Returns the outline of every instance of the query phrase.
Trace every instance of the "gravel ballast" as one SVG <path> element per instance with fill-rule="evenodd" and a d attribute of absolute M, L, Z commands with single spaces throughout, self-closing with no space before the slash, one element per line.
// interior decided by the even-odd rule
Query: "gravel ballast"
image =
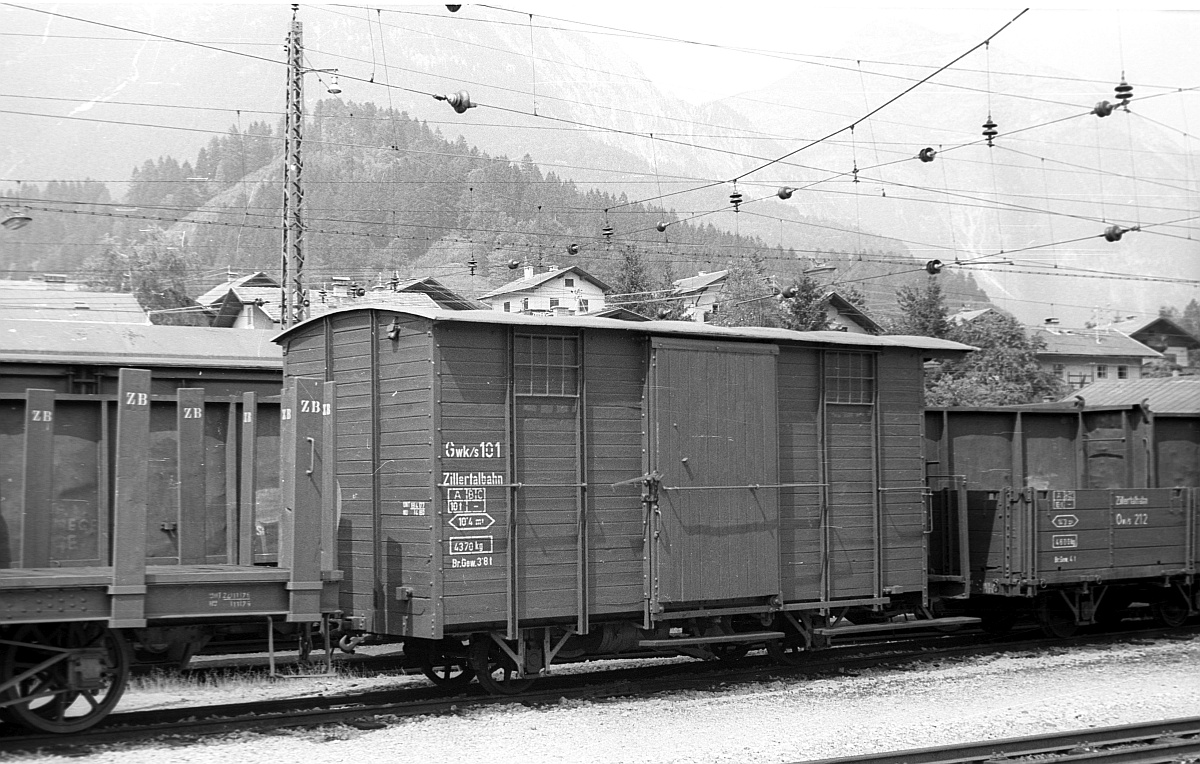
<path fill-rule="evenodd" d="M 170 741 L 93 753 L 69 760 L 137 764 L 222 761 L 274 763 L 316 756 L 323 762 L 381 762 L 512 764 L 547 762 L 625 762 L 643 764 L 686 762 L 790 762 L 1158 720 L 1200 714 L 1200 642 L 1162 639 L 1140 644 L 1106 645 L 929 662 L 815 679 L 789 678 L 763 683 L 731 685 L 712 691 L 686 691 L 635 699 L 575 701 L 530 708 L 511 703 L 442 716 L 387 720 L 385 728 L 369 730 L 338 726 L 260 734 L 247 732 L 195 741 Z M 301 680 L 310 683 L 242 690 L 185 691 L 186 703 L 132 691 L 122 708 L 238 701 L 270 696 L 341 691 L 345 684 Z M 11 760 L 51 762 L 69 759 L 55 755 L 21 756 Z M 376 689 L 395 678 L 353 681 Z"/>

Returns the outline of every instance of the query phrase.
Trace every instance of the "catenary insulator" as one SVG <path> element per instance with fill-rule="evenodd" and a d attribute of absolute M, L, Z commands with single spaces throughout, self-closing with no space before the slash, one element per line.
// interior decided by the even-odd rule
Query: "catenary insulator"
<path fill-rule="evenodd" d="M 730 196 L 730 201 L 734 208 L 735 212 L 739 211 L 739 207 L 743 200 L 741 195 L 739 191 L 734 191 Z"/>
<path fill-rule="evenodd" d="M 567 245 L 566 250 L 569 255 L 577 255 L 579 252 L 579 245 L 576 243 L 571 243 Z"/>
<path fill-rule="evenodd" d="M 517 269 L 521 264 L 519 260 L 513 259 L 508 262 L 507 267 L 511 270 Z"/>
<path fill-rule="evenodd" d="M 1122 237 L 1125 231 L 1119 226 L 1114 224 L 1105 229 L 1104 235 L 1105 241 L 1114 242 L 1119 241 Z"/>
<path fill-rule="evenodd" d="M 1096 103 L 1091 113 L 1101 118 L 1109 116 L 1114 111 L 1114 105 L 1106 100 L 1099 101 L 1101 102 Z"/>
<path fill-rule="evenodd" d="M 666 232 L 668 225 L 668 223 L 664 221 L 659 221 L 656 225 L 656 230 L 659 232 Z"/>
<path fill-rule="evenodd" d="M 927 147 L 920 150 L 918 154 L 918 157 L 921 162 L 927 163 L 933 161 L 937 153 L 932 147 Z"/>
<path fill-rule="evenodd" d="M 440 96 L 434 95 L 435 100 L 445 101 L 459 114 L 465 113 L 469 109 L 477 106 L 471 100 L 468 92 L 464 90 L 456 93 Z"/>
<path fill-rule="evenodd" d="M 1115 87 L 1116 98 L 1120 101 L 1120 106 L 1127 108 L 1128 101 L 1132 98 L 1132 94 L 1133 88 L 1123 79 L 1118 86 Z"/>
<path fill-rule="evenodd" d="M 602 229 L 601 234 L 606 238 L 610 238 L 613 234 L 613 227 L 607 223 Z"/>
<path fill-rule="evenodd" d="M 993 146 L 993 138 L 998 134 L 996 129 L 997 125 L 993 122 L 990 113 L 987 120 L 983 125 L 984 129 L 983 134 L 987 140 L 987 144 L 989 147 Z"/>
<path fill-rule="evenodd" d="M 777 190 L 776 195 L 781 199 L 785 200 L 790 198 L 795 190 L 794 188 L 783 186 Z"/>
<path fill-rule="evenodd" d="M 944 265 L 941 260 L 929 260 L 925 265 L 925 269 L 930 275 L 935 275 L 941 272 L 944 267 Z"/>

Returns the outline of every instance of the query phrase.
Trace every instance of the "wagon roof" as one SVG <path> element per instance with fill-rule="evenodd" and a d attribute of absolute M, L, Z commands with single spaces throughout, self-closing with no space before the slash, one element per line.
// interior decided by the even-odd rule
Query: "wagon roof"
<path fill-rule="evenodd" d="M 32 363 L 81 363 L 111 365 L 145 364 L 155 366 L 212 366 L 220 368 L 282 369 L 281 348 L 271 342 L 271 333 L 266 331 L 154 325 L 26 320 L 9 320 L 0 329 L 0 361 Z"/>
<path fill-rule="evenodd" d="M 1184 377 L 1163 378 L 1146 378 L 1134 380 L 1109 380 L 1099 381 L 1072 392 L 1073 397 L 1081 398 L 1089 407 L 1093 405 L 1105 405 L 1136 404 L 1144 401 L 1154 413 L 1200 414 L 1200 378 Z"/>
<path fill-rule="evenodd" d="M 974 347 L 963 343 L 921 336 L 897 335 L 878 336 L 836 331 L 799 332 L 783 329 L 759 327 L 721 327 L 689 321 L 656 321 L 634 322 L 601 317 L 579 316 L 544 317 L 497 311 L 457 311 L 426 309 L 397 309 L 377 307 L 380 312 L 417 316 L 436 322 L 477 323 L 546 328 L 588 328 L 626 331 L 654 335 L 668 335 L 715 339 L 730 339 L 775 342 L 801 342 L 873 348 L 897 347 L 934 351 L 945 354 L 973 351 Z M 282 342 L 284 338 L 310 323 L 338 315 L 368 308 L 350 308 L 329 313 L 292 327 L 276 336 L 275 341 Z"/>

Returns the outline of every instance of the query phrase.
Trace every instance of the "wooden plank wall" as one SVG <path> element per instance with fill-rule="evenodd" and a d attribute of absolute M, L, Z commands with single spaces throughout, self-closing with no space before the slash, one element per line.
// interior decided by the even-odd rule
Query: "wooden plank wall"
<path fill-rule="evenodd" d="M 444 483 L 452 476 L 480 475 L 506 477 L 512 449 L 509 421 L 509 395 L 510 359 L 508 347 L 508 327 L 440 324 L 435 329 L 438 348 L 439 426 L 434 451 L 438 456 L 435 472 Z M 509 548 L 509 489 L 502 485 L 465 485 L 439 488 L 442 514 L 434 519 L 444 540 L 433 559 L 443 575 L 443 605 L 446 630 L 464 624 L 505 622 L 507 612 Z M 474 520 L 456 519 L 457 515 L 471 516 Z M 491 523 L 486 528 L 470 523 Z"/>
<path fill-rule="evenodd" d="M 879 443 L 882 486 L 886 489 L 881 492 L 882 532 L 882 582 L 885 589 L 908 592 L 925 590 L 927 561 L 925 526 L 923 433 L 924 399 L 922 361 L 920 353 L 912 350 L 890 350 L 879 354 L 877 377 L 879 381 L 878 405 L 881 421 Z"/>
<path fill-rule="evenodd" d="M 427 320 L 394 316 L 384 313 L 377 321 L 376 436 L 375 472 L 378 501 L 380 549 L 384 623 L 389 633 L 427 637 L 437 636 L 434 568 L 437 562 L 433 533 L 435 498 L 433 492 L 435 425 L 433 404 L 434 394 L 432 367 L 433 349 Z M 358 385 L 352 384 L 348 394 L 355 395 Z"/>
<path fill-rule="evenodd" d="M 780 489 L 781 589 L 786 602 L 821 600 L 824 582 L 822 552 L 822 506 L 824 491 L 819 485 L 822 481 L 822 458 L 820 418 L 821 396 L 821 372 L 819 351 L 809 348 L 782 347 L 777 362 L 777 384 L 779 404 L 780 483 L 802 485 Z"/>
<path fill-rule="evenodd" d="M 635 480 L 646 472 L 643 444 L 645 440 L 644 393 L 646 381 L 647 349 L 645 339 L 625 332 L 593 332 L 586 335 L 584 393 L 586 410 L 587 496 L 588 536 L 587 578 L 589 607 L 592 614 L 633 613 L 642 609 L 644 589 L 645 515 L 641 499 L 643 485 Z"/>
<path fill-rule="evenodd" d="M 356 614 L 375 613 L 375 594 L 373 497 L 371 473 L 375 465 L 372 456 L 371 395 L 349 384 L 338 384 L 336 399 L 337 470 L 342 502 L 338 534 L 338 565 L 345 572 L 338 603 L 346 612 Z M 305 331 L 290 335 L 285 350 L 285 375 L 333 380 L 342 383 L 351 378 L 360 384 L 371 380 L 370 321 L 365 313 L 347 317 L 332 317 L 326 321 L 308 325 Z"/>

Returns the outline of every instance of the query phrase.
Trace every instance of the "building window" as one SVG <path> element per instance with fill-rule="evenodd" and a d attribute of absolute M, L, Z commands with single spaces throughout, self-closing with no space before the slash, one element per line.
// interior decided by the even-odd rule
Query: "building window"
<path fill-rule="evenodd" d="M 874 403 L 875 385 L 873 356 L 865 353 L 827 352 L 825 356 L 825 370 L 824 374 L 826 403 L 849 404 L 870 404 Z"/>
<path fill-rule="evenodd" d="M 511 303 L 509 302 L 504 302 L 503 305 L 503 311 L 506 312 L 511 312 Z"/>
<path fill-rule="evenodd" d="M 564 280 L 566 288 L 567 287 L 574 287 L 574 279 L 572 278 L 567 278 Z"/>
<path fill-rule="evenodd" d="M 1065 369 L 1065 364 L 1053 364 L 1052 368 L 1052 372 L 1055 377 L 1061 379 L 1064 377 Z"/>
<path fill-rule="evenodd" d="M 1097 379 L 1107 379 L 1108 375 L 1107 365 L 1097 365 L 1095 375 Z"/>
<path fill-rule="evenodd" d="M 522 301 L 522 311 L 528 311 L 529 309 L 529 299 L 525 297 Z"/>
<path fill-rule="evenodd" d="M 579 299 L 579 313 L 587 313 L 589 309 L 589 299 Z"/>
<path fill-rule="evenodd" d="M 559 300 L 555 298 L 551 298 L 549 301 L 549 306 L 551 309 L 555 308 L 559 306 Z"/>
<path fill-rule="evenodd" d="M 1117 379 L 1128 379 L 1128 367 L 1120 364 L 1117 368 Z"/>

